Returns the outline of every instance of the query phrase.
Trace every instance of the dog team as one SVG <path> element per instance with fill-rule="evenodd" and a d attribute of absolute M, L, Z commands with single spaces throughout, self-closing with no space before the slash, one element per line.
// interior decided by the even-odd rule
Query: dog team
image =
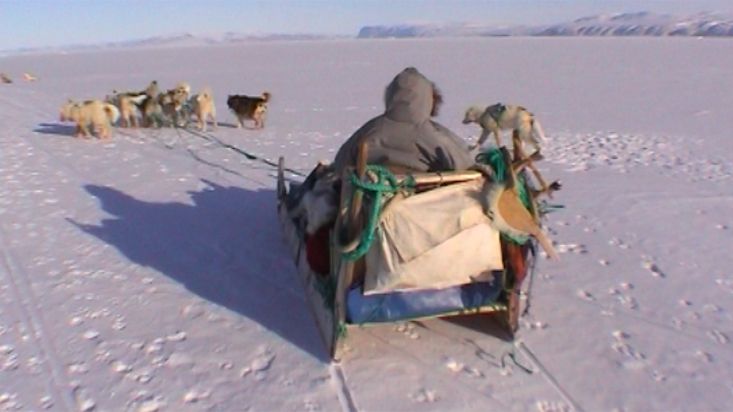
<path fill-rule="evenodd" d="M 162 92 L 154 79 L 143 91 L 114 92 L 103 100 L 89 100 L 81 102 L 69 100 L 60 108 L 60 121 L 72 121 L 76 123 L 75 136 L 87 138 L 94 132 L 99 138 L 104 139 L 111 137 L 111 126 L 119 124 L 120 127 L 187 127 L 195 116 L 198 129 L 205 132 L 209 120 L 217 128 L 216 111 L 213 93 L 209 87 L 204 88 L 197 94 L 192 95 L 190 85 L 182 81 L 172 89 Z M 244 127 L 244 120 L 253 120 L 255 130 L 264 128 L 268 102 L 271 96 L 269 92 L 263 92 L 261 96 L 229 95 L 227 99 L 227 105 L 237 118 L 237 127 Z"/>
<path fill-rule="evenodd" d="M 164 126 L 185 127 L 191 122 L 191 117 L 195 116 L 199 130 L 205 131 L 209 120 L 217 128 L 216 111 L 213 94 L 210 88 L 205 88 L 197 94 L 191 95 L 191 86 L 187 83 L 183 82 L 164 92 L 160 91 L 157 81 L 153 80 L 143 91 L 119 92 L 115 91 L 103 101 L 95 100 L 80 102 L 70 100 L 61 107 L 60 121 L 76 121 L 76 137 L 90 137 L 90 125 L 100 138 L 109 138 L 111 125 L 118 124 L 122 127 L 160 127 Z M 520 142 L 530 144 L 539 153 L 539 142 L 546 140 L 538 120 L 525 107 L 498 103 L 487 107 L 471 106 L 465 111 L 463 124 L 476 123 L 481 127 L 482 132 L 477 142 L 468 148 L 472 150 L 484 144 L 488 137 L 493 133 L 497 146 L 501 146 L 501 130 L 517 130 Z M 255 129 L 264 128 L 268 102 L 271 96 L 269 92 L 263 92 L 261 96 L 229 95 L 227 99 L 227 106 L 237 118 L 237 128 L 244 127 L 244 120 L 253 120 Z"/>

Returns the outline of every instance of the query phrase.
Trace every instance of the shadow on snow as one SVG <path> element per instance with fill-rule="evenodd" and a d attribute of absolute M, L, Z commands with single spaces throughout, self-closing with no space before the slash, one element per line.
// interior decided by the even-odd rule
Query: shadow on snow
<path fill-rule="evenodd" d="M 290 256 L 283 242 L 276 210 L 275 190 L 249 190 L 237 187 L 226 187 L 204 180 L 208 187 L 200 191 L 190 193 L 192 204 L 175 202 L 161 203 L 142 201 L 111 187 L 86 184 L 85 190 L 99 201 L 103 210 L 113 216 L 96 225 L 83 224 L 70 220 L 78 228 L 115 247 L 131 261 L 154 269 L 180 283 L 194 293 L 209 301 L 227 308 L 255 321 L 325 363 L 328 357 L 306 302 Z"/>

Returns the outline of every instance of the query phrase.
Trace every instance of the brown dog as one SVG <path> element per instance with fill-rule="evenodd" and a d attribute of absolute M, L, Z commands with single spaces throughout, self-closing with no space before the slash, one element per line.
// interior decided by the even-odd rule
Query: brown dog
<path fill-rule="evenodd" d="M 183 111 L 184 106 L 188 100 L 189 96 L 188 91 L 185 89 L 177 87 L 177 88 L 169 90 L 165 93 L 159 95 L 158 102 L 161 107 L 163 115 L 169 120 L 172 121 L 173 126 L 177 127 L 181 127 L 185 117 Z"/>
<path fill-rule="evenodd" d="M 254 120 L 254 128 L 264 128 L 265 117 L 267 110 L 267 104 L 271 97 L 270 93 L 265 91 L 260 97 L 252 97 L 244 95 L 229 95 L 227 101 L 227 105 L 233 112 L 237 118 L 237 127 L 243 127 L 243 120 L 246 119 Z"/>
<path fill-rule="evenodd" d="M 163 110 L 159 102 L 160 96 L 160 90 L 157 81 L 153 79 L 143 93 L 146 97 L 138 106 L 141 111 L 144 125 L 147 127 L 161 127 L 164 122 Z"/>

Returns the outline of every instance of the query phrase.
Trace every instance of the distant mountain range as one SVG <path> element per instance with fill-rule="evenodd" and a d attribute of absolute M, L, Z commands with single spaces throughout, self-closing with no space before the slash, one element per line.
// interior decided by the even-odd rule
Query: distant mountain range
<path fill-rule="evenodd" d="M 0 51 L 0 56 L 5 55 L 78 52 L 117 49 L 138 48 L 159 48 L 205 46 L 223 44 L 233 44 L 241 42 L 261 41 L 296 40 L 315 40 L 336 38 L 345 36 L 333 36 L 313 34 L 246 34 L 230 32 L 219 35 L 196 35 L 189 33 L 174 34 L 165 36 L 156 36 L 125 41 L 88 44 L 75 44 L 55 47 L 23 48 Z"/>
<path fill-rule="evenodd" d="M 397 38 L 495 36 L 690 36 L 713 37 L 733 37 L 733 17 L 710 13 L 701 13 L 684 17 L 646 12 L 638 12 L 584 17 L 570 22 L 552 25 L 534 26 L 506 26 L 502 27 L 472 24 L 425 24 L 411 25 L 407 24 L 388 26 L 365 26 L 359 31 L 358 38 Z"/>
<path fill-rule="evenodd" d="M 700 13 L 685 17 L 645 12 L 638 12 L 584 17 L 562 24 L 535 26 L 493 26 L 469 23 L 435 24 L 413 24 L 366 26 L 359 30 L 357 38 L 416 38 L 449 37 L 506 36 L 678 36 L 733 37 L 733 17 L 710 13 Z M 350 38 L 350 36 L 341 36 L 310 34 L 245 34 L 233 32 L 228 32 L 218 35 L 197 35 L 186 33 L 152 37 L 126 41 L 39 48 L 24 48 L 0 51 L 0 56 L 7 55 L 45 53 L 61 53 L 113 49 L 136 48 L 184 47 L 229 44 L 241 42 L 287 40 L 316 40 L 342 38 Z"/>

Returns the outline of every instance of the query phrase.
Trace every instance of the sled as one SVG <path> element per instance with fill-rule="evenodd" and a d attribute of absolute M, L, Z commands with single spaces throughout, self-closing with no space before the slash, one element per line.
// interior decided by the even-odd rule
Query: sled
<path fill-rule="evenodd" d="M 523 304 L 520 298 L 524 281 L 534 265 L 536 243 L 530 239 L 523 244 L 518 244 L 496 234 L 497 245 L 501 269 L 494 268 L 486 271 L 489 281 L 473 282 L 440 288 L 411 291 L 390 291 L 366 295 L 363 274 L 369 258 L 379 244 L 374 242 L 364 256 L 355 259 L 346 258 L 345 247 L 367 225 L 368 213 L 362 192 L 355 189 L 352 174 L 367 181 L 366 146 L 361 146 L 356 167 L 345 172 L 341 179 L 339 210 L 335 222 L 327 228 L 328 256 L 328 267 L 317 272 L 309 264 L 305 230 L 293 218 L 288 207 L 288 198 L 299 184 L 286 182 L 284 158 L 278 159 L 277 200 L 278 214 L 285 240 L 294 258 L 298 274 L 303 284 L 305 295 L 327 350 L 333 360 L 339 360 L 343 357 L 344 342 L 351 328 L 377 324 L 440 317 L 467 316 L 481 316 L 480 322 L 492 322 L 494 332 L 498 322 L 504 332 L 500 338 L 512 341 L 519 326 L 519 318 Z M 446 190 L 464 185 L 469 186 L 486 178 L 478 171 L 451 171 L 438 173 L 393 174 L 396 182 L 413 182 L 416 193 L 411 197 L 425 196 L 436 190 Z M 447 260 L 455 259 L 455 254 L 441 257 Z M 539 219 L 535 203 L 532 207 L 534 215 Z"/>

